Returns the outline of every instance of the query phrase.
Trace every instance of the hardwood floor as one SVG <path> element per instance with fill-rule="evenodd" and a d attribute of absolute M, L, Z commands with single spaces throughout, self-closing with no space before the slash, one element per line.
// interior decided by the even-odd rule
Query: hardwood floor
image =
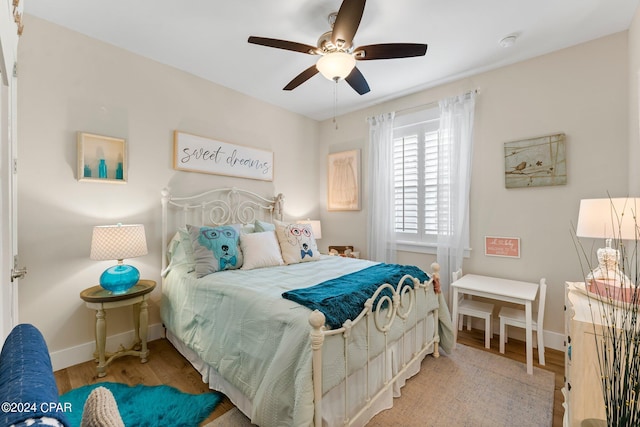
<path fill-rule="evenodd" d="M 200 375 L 173 347 L 165 338 L 149 342 L 150 355 L 149 361 L 142 365 L 136 357 L 123 357 L 115 360 L 108 368 L 107 375 L 103 378 L 97 378 L 94 361 L 90 361 L 54 372 L 60 394 L 81 386 L 105 381 L 125 383 L 131 385 L 141 384 L 150 385 L 168 384 L 186 393 L 196 394 L 209 392 L 207 385 L 203 383 Z M 562 418 L 564 411 L 562 407 L 563 398 L 560 390 L 563 386 L 564 376 L 564 353 L 556 350 L 545 349 L 546 366 L 539 366 L 537 360 L 537 350 L 534 348 L 534 365 L 555 373 L 554 417 L 553 427 L 562 427 Z M 490 350 L 484 348 L 484 331 L 475 330 L 471 331 L 459 331 L 458 342 L 465 345 L 498 354 L 498 340 L 495 335 Z M 506 345 L 505 356 L 524 363 L 526 359 L 524 342 L 511 339 Z M 207 423 L 233 408 L 233 404 L 225 397 L 203 424 Z"/>
<path fill-rule="evenodd" d="M 148 363 L 141 364 L 137 357 L 129 356 L 116 359 L 107 367 L 107 375 L 101 379 L 97 377 L 95 362 L 90 361 L 54 372 L 59 394 L 84 385 L 102 382 L 117 382 L 132 385 L 140 384 L 151 385 L 167 384 L 187 393 L 196 394 L 211 392 L 208 387 L 202 380 L 201 376 L 181 354 L 165 338 L 148 342 L 150 353 Z M 220 416 L 235 406 L 225 397 L 212 413 L 202 424 L 205 424 Z"/>

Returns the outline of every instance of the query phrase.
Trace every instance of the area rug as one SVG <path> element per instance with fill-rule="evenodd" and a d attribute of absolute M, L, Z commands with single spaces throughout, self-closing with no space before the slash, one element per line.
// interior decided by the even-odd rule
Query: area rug
<path fill-rule="evenodd" d="M 380 413 L 368 423 L 366 427 L 409 426 L 432 427 L 449 426 L 491 427 L 500 426 L 526 426 L 545 427 L 552 426 L 555 377 L 554 373 L 535 367 L 533 375 L 527 375 L 525 364 L 497 355 L 458 344 L 451 354 L 442 353 L 438 359 L 429 356 L 423 361 L 421 372 L 409 380 L 403 389 L 401 398 L 395 399 L 393 408 Z M 240 411 L 235 408 L 210 423 L 205 427 L 247 427 L 252 425 Z"/>
<path fill-rule="evenodd" d="M 131 386 L 124 384 L 109 382 L 102 382 L 74 389 L 60 396 L 60 402 L 70 402 L 72 411 L 65 413 L 72 427 L 80 426 L 84 404 L 88 396 L 94 388 L 101 386 L 108 388 L 113 394 L 125 426 L 129 427 L 140 426 L 150 427 L 183 426 L 198 426 L 203 420 L 207 418 L 221 400 L 223 395 L 212 392 L 195 395 L 184 393 L 172 387 L 164 385 L 156 386 L 149 386 L 141 385 Z"/>

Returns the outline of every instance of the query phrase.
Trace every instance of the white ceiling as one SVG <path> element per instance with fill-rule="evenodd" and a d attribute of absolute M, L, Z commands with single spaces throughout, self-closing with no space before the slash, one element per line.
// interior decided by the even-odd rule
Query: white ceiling
<path fill-rule="evenodd" d="M 340 8 L 341 0 L 136 0 L 24 0 L 24 12 L 36 16 L 284 108 L 318 120 L 329 118 L 334 114 L 334 83 L 318 74 L 291 92 L 281 90 L 294 77 L 314 63 L 318 57 L 250 44 L 246 40 L 251 35 L 295 41 L 315 46 L 319 36 L 330 28 L 326 17 Z M 343 80 L 337 87 L 337 113 L 341 114 L 450 81 L 628 29 L 639 0 L 369 0 L 354 42 L 355 46 L 391 42 L 425 43 L 429 46 L 425 57 L 358 62 L 358 66 L 371 86 L 371 93 L 360 96 Z M 499 40 L 510 34 L 519 35 L 516 44 L 509 48 L 500 47 Z"/>

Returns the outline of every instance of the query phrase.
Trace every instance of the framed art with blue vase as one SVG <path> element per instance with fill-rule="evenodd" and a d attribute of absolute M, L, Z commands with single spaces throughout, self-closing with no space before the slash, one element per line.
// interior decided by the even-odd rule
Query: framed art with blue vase
<path fill-rule="evenodd" d="M 79 181 L 84 181 L 108 183 L 127 183 L 127 167 L 126 144 L 125 139 L 99 135 L 83 132 L 78 132 L 77 137 L 77 155 L 78 167 L 77 172 Z"/>

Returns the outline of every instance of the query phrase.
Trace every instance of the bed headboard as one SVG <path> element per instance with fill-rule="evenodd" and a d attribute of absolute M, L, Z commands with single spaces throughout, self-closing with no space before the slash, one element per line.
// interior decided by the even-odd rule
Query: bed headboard
<path fill-rule="evenodd" d="M 250 224 L 257 220 L 271 221 L 275 220 L 283 220 L 283 212 L 284 196 L 280 194 L 269 198 L 261 196 L 253 192 L 232 187 L 209 190 L 198 194 L 186 196 L 177 196 L 172 194 L 168 188 L 161 191 L 162 215 L 162 272 L 167 268 L 167 250 L 168 240 L 178 228 L 188 224 L 199 225 Z"/>

